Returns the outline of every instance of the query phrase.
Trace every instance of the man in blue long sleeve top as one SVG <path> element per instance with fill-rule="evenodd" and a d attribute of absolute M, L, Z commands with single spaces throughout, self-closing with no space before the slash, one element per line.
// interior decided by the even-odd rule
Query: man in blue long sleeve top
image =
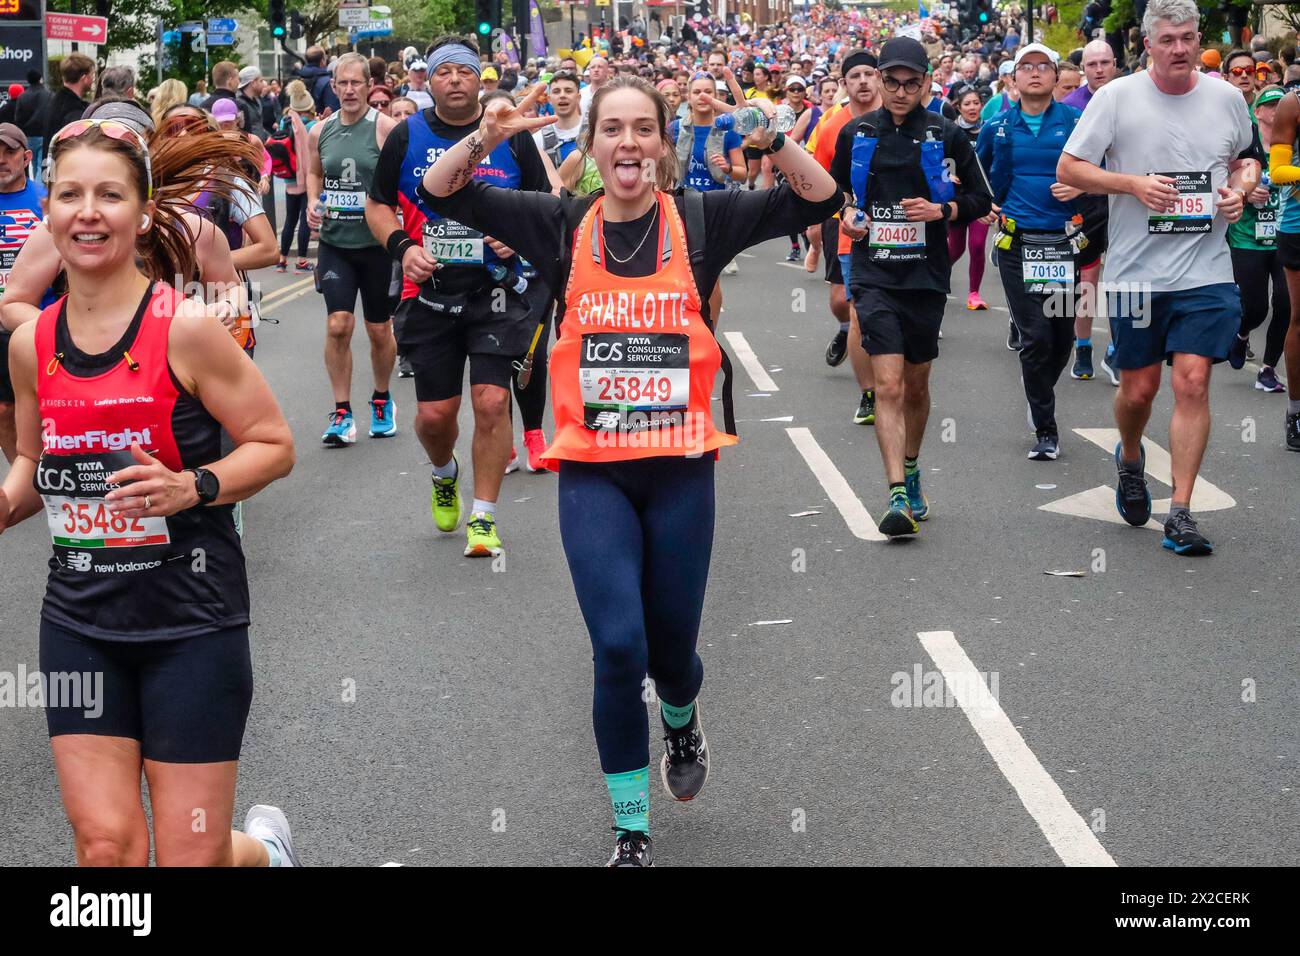
<path fill-rule="evenodd" d="M 1020 92 L 1019 103 L 984 125 L 977 140 L 977 153 L 990 178 L 1001 226 L 994 253 L 1005 290 L 1013 326 L 1012 338 L 1019 338 L 1023 382 L 1036 442 L 1028 458 L 1040 461 L 1056 460 L 1059 453 L 1059 431 L 1055 416 L 1054 386 L 1069 361 L 1074 339 L 1073 319 L 1079 298 L 1076 268 L 1080 231 L 1072 221 L 1076 212 L 1073 201 L 1081 192 L 1056 182 L 1056 168 L 1061 152 L 1081 113 L 1054 100 L 1058 54 L 1037 43 L 1021 48 L 1014 61 L 1016 85 Z"/>

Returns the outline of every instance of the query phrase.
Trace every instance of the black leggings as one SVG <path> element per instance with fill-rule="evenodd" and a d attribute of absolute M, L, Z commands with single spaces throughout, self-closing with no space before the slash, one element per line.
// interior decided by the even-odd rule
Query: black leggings
<path fill-rule="evenodd" d="M 280 239 L 280 257 L 286 259 L 292 241 L 295 225 L 297 228 L 298 248 L 299 258 L 305 260 L 307 256 L 309 237 L 309 229 L 307 221 L 307 193 L 298 194 L 286 194 L 286 208 L 285 219 Z"/>
<path fill-rule="evenodd" d="M 534 353 L 532 370 L 528 387 L 521 390 L 518 383 L 518 373 L 511 377 L 512 392 L 518 404 L 524 431 L 542 429 L 548 391 L 547 385 L 548 371 L 548 342 L 553 304 L 548 291 L 538 283 L 539 300 L 544 294 L 545 308 L 549 311 Z M 527 293 L 530 297 L 535 293 L 531 285 Z"/>
<path fill-rule="evenodd" d="M 1242 308 L 1241 336 L 1247 336 L 1263 324 L 1269 313 L 1269 281 L 1272 280 L 1272 318 L 1267 331 L 1262 364 L 1274 369 L 1282 354 L 1290 318 L 1290 299 L 1284 270 L 1276 250 L 1259 250 L 1230 248 L 1235 282 L 1239 286 Z"/>

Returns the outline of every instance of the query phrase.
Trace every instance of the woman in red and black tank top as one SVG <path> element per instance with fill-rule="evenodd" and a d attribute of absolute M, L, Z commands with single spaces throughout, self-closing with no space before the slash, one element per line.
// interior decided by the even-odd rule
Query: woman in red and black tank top
<path fill-rule="evenodd" d="M 69 293 L 13 334 L 12 348 L 19 454 L 0 491 L 0 530 L 44 511 L 53 549 L 40 624 L 40 661 L 48 692 L 46 715 L 64 803 L 75 834 L 78 862 L 87 865 L 146 865 L 150 844 L 139 783 L 142 770 L 149 782 L 155 856 L 160 865 L 276 865 L 294 862 L 287 823 L 275 808 L 254 807 L 241 834 L 230 832 L 239 751 L 251 696 L 248 586 L 242 550 L 231 515 L 233 505 L 288 473 L 294 460 L 291 434 L 266 382 L 223 327 L 160 279 L 190 274 L 195 263 L 179 204 L 153 200 L 147 148 L 135 131 L 119 122 L 91 120 L 71 124 L 53 139 L 48 225 L 67 273 Z M 220 429 L 231 434 L 237 448 L 221 458 Z M 205 808 L 205 827 L 193 827 L 194 807 Z"/>

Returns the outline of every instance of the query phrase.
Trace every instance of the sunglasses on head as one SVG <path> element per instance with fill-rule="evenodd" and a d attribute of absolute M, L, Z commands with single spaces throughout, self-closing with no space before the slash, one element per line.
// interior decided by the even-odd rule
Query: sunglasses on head
<path fill-rule="evenodd" d="M 65 140 L 78 138 L 91 129 L 97 129 L 104 135 L 114 140 L 127 143 L 139 149 L 143 158 L 146 169 L 147 190 L 148 198 L 152 198 L 152 170 L 147 143 L 139 132 L 124 123 L 114 120 L 92 118 L 75 121 L 63 127 L 53 138 L 51 146 Z"/>

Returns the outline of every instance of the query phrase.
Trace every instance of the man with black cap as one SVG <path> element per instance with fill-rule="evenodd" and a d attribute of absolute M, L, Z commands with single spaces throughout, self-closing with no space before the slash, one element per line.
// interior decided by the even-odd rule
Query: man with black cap
<path fill-rule="evenodd" d="M 919 453 L 930 407 L 929 366 L 938 353 L 939 332 L 950 283 L 951 262 L 947 245 L 947 222 L 964 223 L 988 214 L 992 193 L 967 135 L 953 122 L 920 106 L 929 85 L 929 60 L 919 41 L 897 36 L 884 43 L 879 58 L 884 107 L 847 124 L 838 136 L 831 173 L 847 197 L 840 228 L 854 241 L 849 288 L 876 381 L 876 432 L 890 493 L 889 508 L 878 526 L 888 537 L 917 533 L 917 521 L 928 517 L 928 504 L 920 488 Z"/>
<path fill-rule="evenodd" d="M 26 134 L 15 124 L 0 124 L 0 300 L 2 300 L 11 268 L 28 235 L 40 223 L 46 190 L 37 180 L 28 177 L 27 171 L 33 160 Z M 9 374 L 8 353 L 10 333 L 0 326 L 0 449 L 7 461 L 12 462 L 15 454 L 16 438 L 14 416 L 14 393 Z"/>

